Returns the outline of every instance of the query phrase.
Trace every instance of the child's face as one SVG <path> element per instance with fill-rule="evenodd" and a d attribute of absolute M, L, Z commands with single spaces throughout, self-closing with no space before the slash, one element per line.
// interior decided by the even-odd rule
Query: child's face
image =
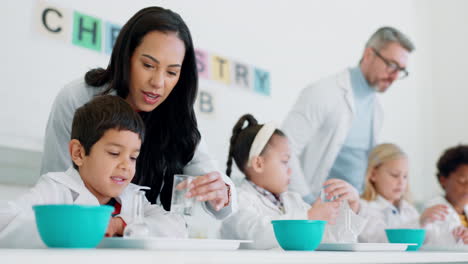
<path fill-rule="evenodd" d="M 291 171 L 290 166 L 289 168 L 290 151 L 289 143 L 286 137 L 275 135 L 273 135 L 269 143 L 265 152 L 262 156 L 264 159 L 264 166 L 261 177 L 256 177 L 256 181 L 261 181 L 258 185 L 275 194 L 279 194 L 287 191 L 290 179 Z"/>
<path fill-rule="evenodd" d="M 138 156 L 141 145 L 141 141 L 138 134 L 127 130 L 122 130 L 110 129 L 105 132 L 101 139 L 96 142 L 92 147 L 89 154 L 84 156 L 80 165 L 78 164 L 80 174 L 87 188 L 97 197 L 101 204 L 106 203 L 112 198 L 120 195 L 124 189 L 131 181 L 135 173 L 136 160 Z"/>
<path fill-rule="evenodd" d="M 468 165 L 460 165 L 457 169 L 450 174 L 447 178 L 441 176 L 439 179 L 442 186 L 445 191 L 447 198 L 450 203 L 456 207 L 464 208 L 462 207 L 468 203 Z"/>
<path fill-rule="evenodd" d="M 370 180 L 374 183 L 377 193 L 384 197 L 385 199 L 394 204 L 400 200 L 403 196 L 407 188 L 408 162 L 406 158 L 402 157 L 403 158 L 399 158 L 385 162 L 375 169 L 372 174 Z"/>

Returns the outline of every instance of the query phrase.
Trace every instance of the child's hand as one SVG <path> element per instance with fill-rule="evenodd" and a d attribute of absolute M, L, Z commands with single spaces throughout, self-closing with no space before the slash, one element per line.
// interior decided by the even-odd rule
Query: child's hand
<path fill-rule="evenodd" d="M 312 206 L 308 211 L 308 219 L 311 220 L 324 220 L 331 224 L 335 224 L 336 219 L 339 213 L 340 202 L 336 201 L 328 202 L 323 202 L 320 197 L 312 204 Z"/>
<path fill-rule="evenodd" d="M 467 228 L 463 226 L 460 226 L 456 228 L 452 231 L 452 233 L 457 241 L 459 240 L 463 241 L 464 244 L 468 244 L 468 228 Z"/>
<path fill-rule="evenodd" d="M 448 213 L 448 208 L 446 205 L 440 204 L 439 205 L 435 205 L 426 209 L 421 215 L 420 220 L 421 225 L 424 226 L 435 221 L 439 220 L 444 221 L 446 216 Z"/>
<path fill-rule="evenodd" d="M 123 234 L 124 227 L 125 225 L 123 219 L 119 217 L 112 217 L 109 223 L 105 236 L 108 237 L 112 237 L 116 235 L 122 236 Z"/>
<path fill-rule="evenodd" d="M 199 201 L 209 201 L 212 206 L 217 210 L 219 210 L 226 206 L 230 203 L 228 192 L 228 188 L 221 175 L 217 172 L 212 172 L 205 175 L 197 177 L 190 183 L 188 192 L 186 194 L 187 198 L 195 197 Z"/>
<path fill-rule="evenodd" d="M 360 199 L 358 191 L 352 185 L 345 181 L 338 179 L 328 179 L 322 186 L 328 186 L 324 189 L 327 199 L 331 199 L 333 197 L 337 197 L 336 201 L 347 200 L 351 209 L 356 213 L 358 213 L 360 206 Z"/>

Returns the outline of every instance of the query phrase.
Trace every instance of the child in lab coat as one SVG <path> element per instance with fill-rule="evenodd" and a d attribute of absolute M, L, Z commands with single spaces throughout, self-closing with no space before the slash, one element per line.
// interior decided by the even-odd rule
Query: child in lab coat
<path fill-rule="evenodd" d="M 70 155 L 74 165 L 65 172 L 53 172 L 42 175 L 37 184 L 28 192 L 17 200 L 9 202 L 0 206 L 0 247 L 34 248 L 44 247 L 37 230 L 32 206 L 43 204 L 66 204 L 99 205 L 109 204 L 114 206 L 115 210 L 108 226 L 107 236 L 122 235 L 125 225 L 132 222 L 134 193 L 143 187 L 130 183 L 134 175 L 136 162 L 144 135 L 144 123 L 138 114 L 122 98 L 115 96 L 107 95 L 97 97 L 76 110 L 73 120 L 69 150 Z M 166 213 L 162 208 L 145 201 L 144 208 L 145 219 L 150 229 L 151 235 L 158 236 L 185 237 L 187 233 L 183 219 L 179 216 Z"/>
<path fill-rule="evenodd" d="M 351 211 L 350 207 L 357 210 L 359 206 L 359 197 L 356 190 L 349 184 L 343 181 L 335 179 L 329 182 L 326 191 L 328 199 L 332 196 L 341 196 L 334 202 L 323 202 L 320 198 L 311 206 L 303 201 L 302 197 L 297 193 L 287 191 L 291 172 L 289 165 L 290 149 L 286 136 L 272 123 L 262 125 L 257 123 L 256 119 L 248 114 L 241 117 L 233 129 L 233 134 L 231 138 L 226 172 L 230 177 L 233 158 L 245 177 L 238 187 L 239 211 L 224 221 L 221 230 L 221 236 L 226 239 L 254 240 L 252 244 L 244 244 L 245 247 L 259 249 L 268 249 L 278 247 L 271 222 L 272 220 L 293 219 L 303 219 L 324 220 L 334 223 L 338 216 L 344 212 L 351 214 L 351 225 L 355 232 L 359 233 L 364 225 L 366 220 Z M 330 230 L 330 226 L 328 223 L 323 241 L 331 240 L 334 234 Z M 350 203 L 349 207 L 345 203 L 347 199 Z"/>
<path fill-rule="evenodd" d="M 447 149 L 439 159 L 437 163 L 437 178 L 446 195 L 436 197 L 428 202 L 425 206 L 427 207 L 437 205 L 445 206 L 446 210 L 434 216 L 436 220 L 426 226 L 426 244 L 437 244 L 449 245 L 460 244 L 468 244 L 468 223 L 467 219 L 468 213 L 468 145 L 460 145 Z"/>
<path fill-rule="evenodd" d="M 359 237 L 359 242 L 368 242 L 383 243 L 388 242 L 385 231 L 388 228 L 420 228 L 433 221 L 435 216 L 445 209 L 442 205 L 429 208 L 423 212 L 421 216 L 413 205 L 408 201 L 409 197 L 408 176 L 408 159 L 406 154 L 395 144 L 380 144 L 373 149 L 368 158 L 368 165 L 365 182 L 365 188 L 362 195 L 360 215 L 367 217 L 369 220 L 364 230 Z"/>

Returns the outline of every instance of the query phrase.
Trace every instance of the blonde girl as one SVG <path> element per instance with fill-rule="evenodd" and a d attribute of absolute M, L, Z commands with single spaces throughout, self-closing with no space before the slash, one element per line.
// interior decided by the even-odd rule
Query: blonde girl
<path fill-rule="evenodd" d="M 366 173 L 364 191 L 361 197 L 361 208 L 360 215 L 368 218 L 369 220 L 364 230 L 359 237 L 360 242 L 388 242 L 385 232 L 386 228 L 420 228 L 433 221 L 434 217 L 439 211 L 444 210 L 444 206 L 437 206 L 429 208 L 422 213 L 421 217 L 416 209 L 411 203 L 409 198 L 410 194 L 408 182 L 408 178 L 409 166 L 407 154 L 401 148 L 394 144 L 387 143 L 376 146 L 371 152 L 368 158 L 368 165 Z"/>

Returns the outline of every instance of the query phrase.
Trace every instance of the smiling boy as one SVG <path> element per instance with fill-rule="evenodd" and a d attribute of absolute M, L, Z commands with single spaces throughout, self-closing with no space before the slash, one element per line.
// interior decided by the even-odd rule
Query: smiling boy
<path fill-rule="evenodd" d="M 131 183 L 135 173 L 137 159 L 144 136 L 144 124 L 140 116 L 122 99 L 116 96 L 107 95 L 97 97 L 76 110 L 73 121 L 69 151 L 73 163 L 73 167 L 64 172 L 54 172 L 43 175 L 35 186 L 27 193 L 18 199 L 0 206 L 0 247 L 44 247 L 37 231 L 32 206 L 40 204 L 68 204 L 99 205 L 108 204 L 113 205 L 115 209 L 107 230 L 107 236 L 122 235 L 125 225 L 132 222 L 133 202 L 134 193 L 140 189 L 145 188 Z M 179 237 L 187 237 L 187 231 L 182 217 L 168 213 L 158 205 L 153 205 L 145 200 L 144 209 L 145 219 L 153 236 Z"/>

